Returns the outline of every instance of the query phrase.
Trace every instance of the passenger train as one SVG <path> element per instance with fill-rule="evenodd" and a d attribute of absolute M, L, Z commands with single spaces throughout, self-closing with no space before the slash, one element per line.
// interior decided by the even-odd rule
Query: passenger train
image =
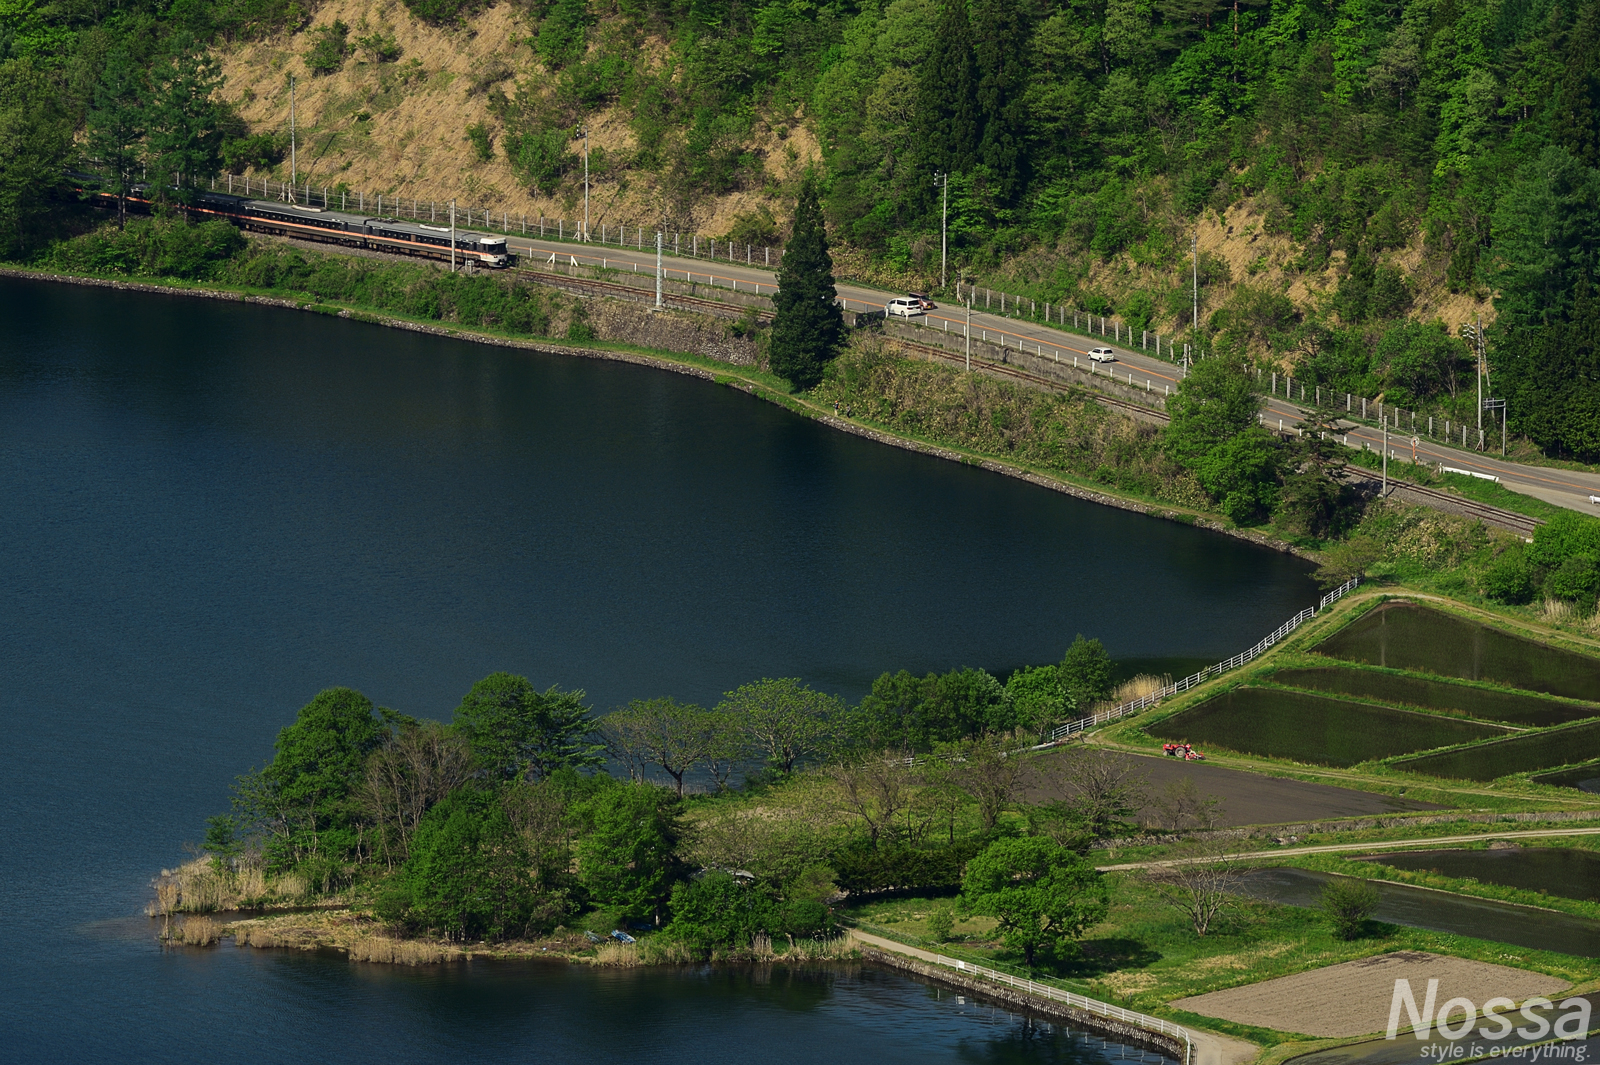
<path fill-rule="evenodd" d="M 452 260 L 452 227 L 244 197 L 220 192 L 200 192 L 189 208 L 191 214 L 224 218 L 252 231 L 448 261 Z M 501 269 L 512 264 L 505 237 L 456 230 L 454 241 L 454 261 Z M 128 203 L 148 206 L 148 185 L 130 185 Z M 114 203 L 115 195 L 101 191 L 96 198 Z"/>

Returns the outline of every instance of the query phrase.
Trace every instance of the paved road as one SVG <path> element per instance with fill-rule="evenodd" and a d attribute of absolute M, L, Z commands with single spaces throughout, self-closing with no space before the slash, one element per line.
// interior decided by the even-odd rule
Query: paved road
<path fill-rule="evenodd" d="M 1517 464 L 1492 455 L 1454 447 L 1429 439 L 1424 431 L 1414 439 L 1409 431 L 1388 434 L 1391 458 L 1421 461 L 1498 476 L 1506 486 L 1563 507 L 1600 515 L 1600 507 L 1590 500 L 1600 496 L 1600 474 Z M 1149 381 L 1154 391 L 1176 386 L 1184 373 L 1170 362 L 1134 347 L 1124 330 L 1125 341 L 1084 337 L 1035 321 L 1001 315 L 994 304 L 986 311 L 980 304 L 971 315 L 972 336 L 1085 361 L 1091 347 L 1111 347 L 1118 359 L 1109 369 L 1119 376 L 1131 373 L 1135 384 Z M 511 234 L 508 239 L 509 250 L 536 265 L 555 255 L 557 264 L 602 265 L 651 275 L 655 268 L 655 249 L 594 244 L 583 245 Z M 666 276 L 768 295 L 775 290 L 775 274 L 752 255 L 753 263 L 668 256 L 662 257 Z M 891 294 L 850 283 L 839 283 L 838 290 L 848 309 L 881 309 Z M 1276 430 L 1279 420 L 1287 431 L 1303 417 L 1303 408 L 1280 396 L 1268 397 L 1262 422 Z M 958 334 L 968 325 L 964 308 L 944 306 L 926 315 L 927 327 Z M 1340 422 L 1350 446 L 1380 451 L 1385 444 L 1382 429 Z"/>

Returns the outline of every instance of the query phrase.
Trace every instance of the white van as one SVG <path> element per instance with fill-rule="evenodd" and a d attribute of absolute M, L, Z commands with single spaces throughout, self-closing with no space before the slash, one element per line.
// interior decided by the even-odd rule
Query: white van
<path fill-rule="evenodd" d="M 906 297 L 899 297 L 890 300 L 886 305 L 885 310 L 889 316 L 911 317 L 925 314 L 921 299 Z"/>

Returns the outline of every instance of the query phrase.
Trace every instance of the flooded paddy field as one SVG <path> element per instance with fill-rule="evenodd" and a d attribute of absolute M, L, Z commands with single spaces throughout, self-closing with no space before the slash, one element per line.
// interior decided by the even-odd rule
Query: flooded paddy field
<path fill-rule="evenodd" d="M 1342 767 L 1392 756 L 1506 735 L 1508 730 L 1496 725 L 1280 689 L 1243 687 L 1229 691 L 1153 725 L 1145 731 L 1158 738 L 1209 744 L 1248 754 Z"/>
<path fill-rule="evenodd" d="M 1382 604 L 1313 648 L 1316 652 L 1333 658 L 1467 679 L 1493 681 L 1514 688 L 1584 700 L 1600 700 L 1600 659 L 1552 647 L 1447 613 L 1406 602 L 1391 602 Z"/>
<path fill-rule="evenodd" d="M 1394 763 L 1395 768 L 1444 778 L 1486 782 L 1510 774 L 1570 765 L 1600 757 L 1600 721 L 1594 721 L 1401 760 Z"/>
<path fill-rule="evenodd" d="M 1574 899 L 1600 901 L 1600 852 L 1566 847 L 1506 847 L 1495 849 L 1446 849 L 1360 856 L 1357 860 L 1376 863 L 1403 870 L 1431 872 L 1458 879 L 1473 879 L 1498 885 L 1548 893 Z"/>
<path fill-rule="evenodd" d="M 1350 666 L 1324 666 L 1280 670 L 1270 676 L 1271 682 L 1289 687 L 1335 693 L 1437 711 L 1452 712 L 1479 719 L 1533 727 L 1549 727 L 1600 715 L 1600 705 L 1567 701 L 1425 677 Z"/>

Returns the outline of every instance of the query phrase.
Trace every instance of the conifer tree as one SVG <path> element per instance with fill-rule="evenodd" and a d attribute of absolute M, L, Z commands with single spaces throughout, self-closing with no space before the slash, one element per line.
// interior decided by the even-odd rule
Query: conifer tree
<path fill-rule="evenodd" d="M 125 223 L 127 187 L 138 166 L 140 142 L 145 132 L 145 97 L 142 73 L 125 50 L 118 49 L 109 55 L 92 92 L 92 103 L 86 119 L 85 149 L 102 170 L 117 195 L 119 228 Z"/>
<path fill-rule="evenodd" d="M 173 55 L 157 65 L 151 77 L 152 92 L 146 117 L 148 125 L 147 148 L 150 176 L 157 198 L 188 204 L 202 181 L 220 173 L 224 110 L 214 95 L 224 82 L 217 61 L 188 40 L 180 40 Z"/>
<path fill-rule="evenodd" d="M 981 130 L 977 158 L 995 176 L 1001 201 L 1012 203 L 1019 199 L 1027 185 L 1027 152 L 1025 142 L 1028 116 L 1023 94 L 1029 84 L 1025 52 L 1033 31 L 1020 0 L 979 0 L 972 34 L 978 79 L 976 96 Z"/>
<path fill-rule="evenodd" d="M 772 371 L 788 380 L 797 390 L 810 389 L 821 381 L 823 368 L 834 355 L 843 335 L 843 319 L 833 278 L 833 270 L 815 176 L 808 173 L 801 186 L 791 238 L 784 251 L 778 280 L 769 356 Z"/>
<path fill-rule="evenodd" d="M 919 78 L 917 132 L 924 146 L 923 166 L 928 170 L 938 169 L 948 173 L 969 173 L 977 159 L 981 133 L 981 117 L 977 99 L 978 76 L 965 0 L 946 0 Z"/>

